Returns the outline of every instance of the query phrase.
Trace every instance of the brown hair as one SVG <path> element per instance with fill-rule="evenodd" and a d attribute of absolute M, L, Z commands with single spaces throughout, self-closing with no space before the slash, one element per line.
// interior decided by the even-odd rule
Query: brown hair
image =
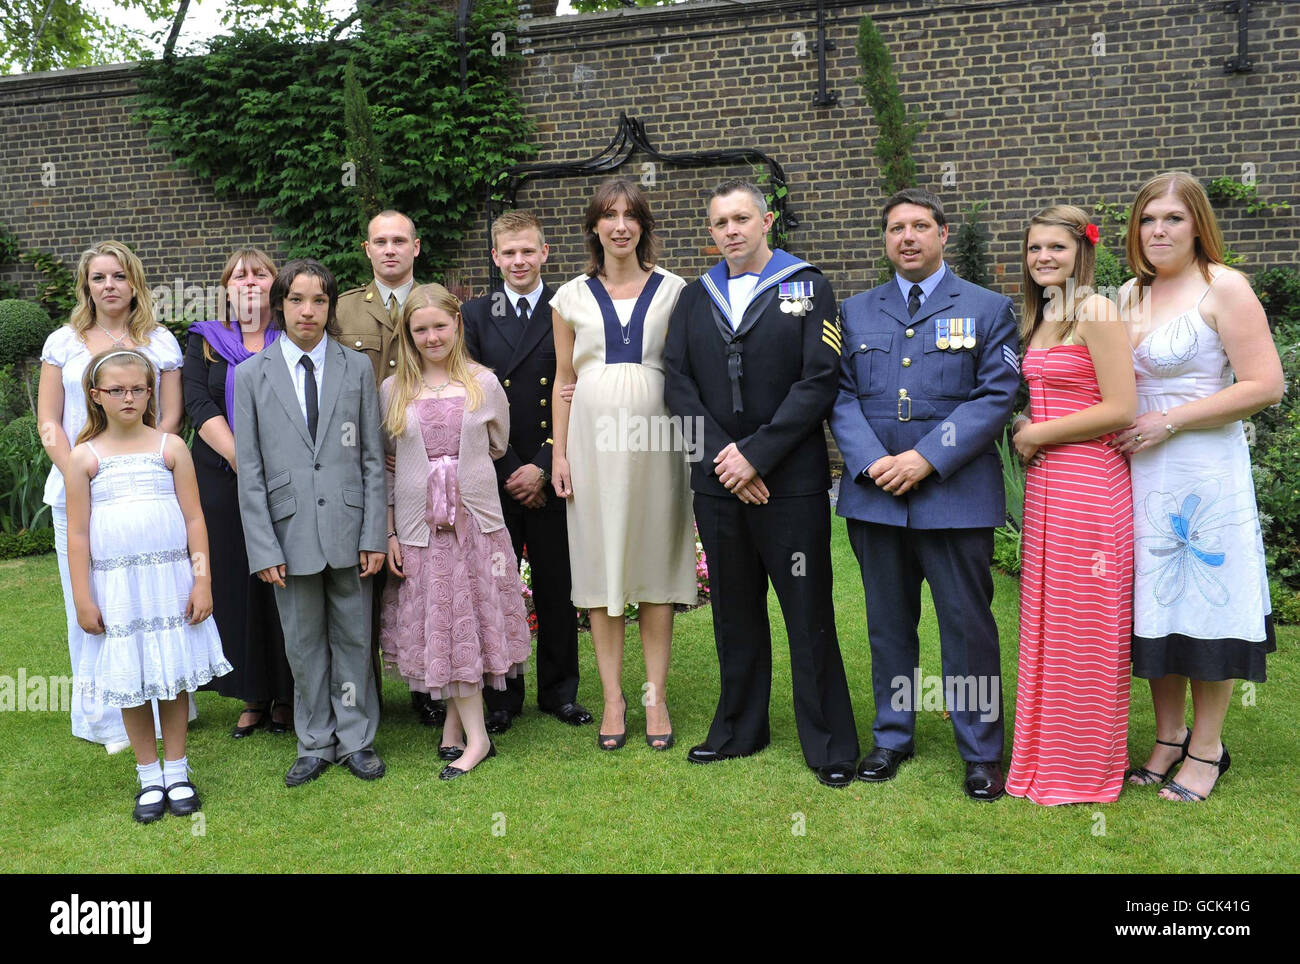
<path fill-rule="evenodd" d="M 90 264 L 95 257 L 108 256 L 116 258 L 122 267 L 132 291 L 127 329 L 128 335 L 136 345 L 149 344 L 149 333 L 157 324 L 154 314 L 152 298 L 147 286 L 141 261 L 124 243 L 114 240 L 107 240 L 98 243 L 82 252 L 77 266 L 75 284 L 76 304 L 70 316 L 70 324 L 77 336 L 84 340 L 85 333 L 96 323 L 96 309 L 90 294 L 89 282 Z"/>
<path fill-rule="evenodd" d="M 500 234 L 516 233 L 526 230 L 535 230 L 537 234 L 539 245 L 545 245 L 544 231 L 540 219 L 530 211 L 524 210 L 510 210 L 505 212 L 493 221 L 491 228 L 491 234 L 493 249 L 497 246 Z"/>
<path fill-rule="evenodd" d="M 120 365 L 137 367 L 145 373 L 146 383 L 149 387 L 149 398 L 142 418 L 143 424 L 151 428 L 157 426 L 157 380 L 153 364 L 143 353 L 131 349 L 109 349 L 95 355 L 87 365 L 82 377 L 82 387 L 87 409 L 87 421 L 75 440 L 74 445 L 91 440 L 103 433 L 107 427 L 107 418 L 103 408 L 92 396 L 92 389 L 98 388 L 98 377 L 102 368 Z"/>
<path fill-rule="evenodd" d="M 312 259 L 295 259 L 284 266 L 277 275 L 271 289 L 270 298 L 272 315 L 270 326 L 284 331 L 283 305 L 295 279 L 300 275 L 305 274 L 318 280 L 323 292 L 328 297 L 328 313 L 325 329 L 327 334 L 338 338 L 342 332 L 336 316 L 338 298 L 338 286 L 333 274 L 321 263 Z"/>
<path fill-rule="evenodd" d="M 1022 345 L 1027 345 L 1043 318 L 1045 289 L 1034 280 L 1027 264 L 1027 253 L 1030 230 L 1037 225 L 1063 228 L 1070 233 L 1076 243 L 1073 273 L 1067 282 L 1063 338 L 1068 340 L 1078 325 L 1077 306 L 1091 294 L 1095 275 L 1096 249 L 1084 232 L 1091 220 L 1082 209 L 1072 205 L 1056 205 L 1047 208 L 1032 217 L 1026 228 L 1022 240 L 1021 254 L 1022 286 L 1024 305 L 1019 332 Z"/>
<path fill-rule="evenodd" d="M 898 191 L 889 197 L 883 205 L 881 216 L 881 231 L 887 230 L 889 214 L 894 207 L 904 204 L 910 204 L 928 208 L 938 228 L 944 228 L 947 223 L 942 203 L 936 195 L 919 188 L 907 188 Z"/>
<path fill-rule="evenodd" d="M 1126 255 L 1130 268 L 1136 276 L 1136 285 L 1139 289 L 1148 286 L 1156 276 L 1155 268 L 1147 259 L 1142 249 L 1140 230 L 1141 219 L 1146 208 L 1152 201 L 1171 193 L 1188 209 L 1196 236 L 1194 240 L 1195 257 L 1202 275 L 1208 284 L 1212 279 L 1210 265 L 1224 265 L 1224 245 L 1221 232 L 1204 188 L 1194 176 L 1185 172 L 1175 171 L 1160 174 L 1150 179 L 1140 187 L 1130 211 L 1126 241 Z"/>
<path fill-rule="evenodd" d="M 461 302 L 441 284 L 431 283 L 413 287 L 402 309 L 400 329 L 395 338 L 396 350 L 394 384 L 384 416 L 384 428 L 392 438 L 400 437 L 406 430 L 407 407 L 421 392 L 423 385 L 421 354 L 414 343 L 410 328 L 411 319 L 415 311 L 426 308 L 442 309 L 455 319 L 457 326 L 456 337 L 447 360 L 447 376 L 464 387 L 466 411 L 473 411 L 483 403 L 483 393 L 474 374 L 483 367 L 472 361 L 466 348 L 464 326 L 460 311 Z"/>
<path fill-rule="evenodd" d="M 604 272 L 605 252 L 595 228 L 605 212 L 611 209 L 617 200 L 622 199 L 626 202 L 629 216 L 637 221 L 642 231 L 636 249 L 638 263 L 642 270 L 650 271 L 658 259 L 658 242 L 654 234 L 655 220 L 650 210 L 646 194 L 635 181 L 625 178 L 614 178 L 600 185 L 587 207 L 584 219 L 584 235 L 590 259 L 585 274 L 594 277 Z"/>

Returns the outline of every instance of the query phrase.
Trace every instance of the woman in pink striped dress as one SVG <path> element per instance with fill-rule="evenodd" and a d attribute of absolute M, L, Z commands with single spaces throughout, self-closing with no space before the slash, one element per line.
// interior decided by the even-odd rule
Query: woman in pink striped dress
<path fill-rule="evenodd" d="M 1025 303 L 1020 333 L 1026 348 L 1022 369 L 1030 394 L 1029 414 L 1017 417 L 1013 444 L 1028 463 L 1022 544 L 1019 669 L 1012 756 L 1006 791 L 1044 805 L 1116 801 L 1122 787 L 1127 760 L 1133 521 L 1128 464 L 1105 441 L 1131 421 L 1138 405 L 1129 345 L 1114 302 L 1092 292 L 1097 230 L 1077 206 L 1053 206 L 1033 217 L 1022 244 Z"/>

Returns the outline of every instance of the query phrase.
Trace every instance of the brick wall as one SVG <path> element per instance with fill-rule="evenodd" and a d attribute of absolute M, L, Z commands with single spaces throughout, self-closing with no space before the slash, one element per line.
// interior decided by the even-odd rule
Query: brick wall
<path fill-rule="evenodd" d="M 1183 167 L 1206 179 L 1253 167 L 1262 198 L 1296 202 L 1300 146 L 1300 3 L 1255 0 L 1249 37 L 1253 73 L 1224 74 L 1223 62 L 1237 53 L 1237 23 L 1218 2 L 1183 0 L 958 3 L 941 0 L 834 4 L 828 7 L 828 88 L 841 98 L 834 107 L 817 107 L 816 4 L 807 0 L 748 0 L 522 21 L 518 42 L 529 50 L 516 74 L 528 111 L 537 124 L 538 160 L 582 159 L 600 151 L 612 137 L 620 110 L 640 120 L 657 149 L 674 152 L 757 146 L 783 164 L 790 182 L 790 209 L 799 222 L 788 247 L 821 265 L 842 296 L 872 285 L 881 248 L 876 224 L 881 193 L 873 153 L 874 123 L 855 79 L 859 71 L 854 47 L 858 18 L 870 12 L 892 48 L 904 99 L 927 124 L 917 143 L 920 182 L 943 197 L 954 217 L 972 201 L 987 200 L 995 286 L 1014 296 L 1019 281 L 1018 240 L 1027 217 L 1048 203 L 1128 202 L 1142 179 L 1163 170 Z M 200 284 L 216 276 L 231 245 L 246 241 L 274 246 L 270 225 L 247 202 L 215 198 L 209 184 L 171 166 L 170 157 L 149 144 L 129 110 L 134 81 L 129 66 L 0 78 L 0 219 L 28 245 L 51 250 L 70 261 L 90 241 L 114 235 L 134 244 L 154 283 L 180 277 Z M 634 156 L 623 171 L 646 179 L 664 241 L 662 264 L 691 278 L 711 264 L 702 203 L 712 183 L 750 168 L 678 169 Z M 597 179 L 531 184 L 519 198 L 545 218 L 553 251 L 550 277 L 561 281 L 582 269 L 581 213 Z M 1255 218 L 1222 207 L 1224 234 L 1251 271 L 1294 260 L 1300 241 L 1300 207 Z M 487 280 L 481 232 L 457 254 L 477 287 Z"/>

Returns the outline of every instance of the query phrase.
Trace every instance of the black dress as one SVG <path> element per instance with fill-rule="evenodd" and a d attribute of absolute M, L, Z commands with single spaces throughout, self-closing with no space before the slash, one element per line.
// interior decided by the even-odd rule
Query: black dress
<path fill-rule="evenodd" d="M 212 350 L 213 363 L 204 358 L 205 339 L 195 332 L 188 339 L 183 369 L 185 408 L 195 429 L 192 449 L 202 510 L 206 521 L 212 577 L 213 613 L 226 656 L 235 670 L 200 688 L 250 702 L 278 701 L 292 705 L 294 685 L 275 602 L 273 587 L 250 575 L 238 502 L 237 476 L 228 463 L 198 435 L 197 429 L 214 416 L 226 418 L 225 383 L 228 363 Z"/>

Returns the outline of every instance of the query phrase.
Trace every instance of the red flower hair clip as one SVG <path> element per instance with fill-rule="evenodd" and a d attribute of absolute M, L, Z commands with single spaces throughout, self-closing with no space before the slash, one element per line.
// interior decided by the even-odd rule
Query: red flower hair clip
<path fill-rule="evenodd" d="M 1091 244 L 1095 245 L 1099 242 L 1100 233 L 1098 227 L 1094 224 L 1088 223 L 1085 228 L 1083 234 L 1088 239 Z"/>

